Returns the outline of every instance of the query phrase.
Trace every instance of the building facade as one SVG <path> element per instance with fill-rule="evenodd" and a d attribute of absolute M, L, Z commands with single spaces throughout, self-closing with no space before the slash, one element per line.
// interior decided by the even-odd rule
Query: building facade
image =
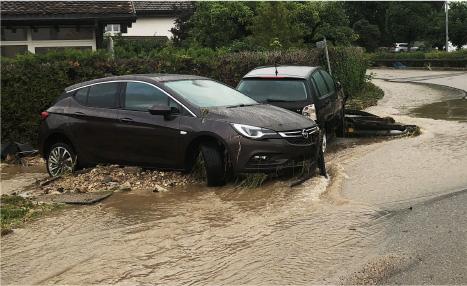
<path fill-rule="evenodd" d="M 132 1 L 1 1 L 1 55 L 8 57 L 14 56 L 19 53 L 29 52 L 34 53 L 44 53 L 49 51 L 70 48 L 85 50 L 95 50 L 103 47 L 103 36 L 105 27 L 109 24 L 118 25 L 120 31 L 125 32 L 137 18 Z"/>

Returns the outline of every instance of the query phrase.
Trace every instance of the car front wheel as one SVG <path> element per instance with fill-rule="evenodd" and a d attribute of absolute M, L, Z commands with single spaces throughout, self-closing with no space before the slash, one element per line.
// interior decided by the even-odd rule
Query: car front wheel
<path fill-rule="evenodd" d="M 225 185 L 226 179 L 226 168 L 222 154 L 221 150 L 217 144 L 213 142 L 206 142 L 201 145 L 201 153 L 203 157 L 206 174 L 207 184 L 209 186 L 220 186 Z"/>
<path fill-rule="evenodd" d="M 46 160 L 47 170 L 50 176 L 54 177 L 62 175 L 66 173 L 70 173 L 74 171 L 76 163 L 76 155 L 72 147 L 65 143 L 57 143 L 52 145 L 47 155 Z"/>

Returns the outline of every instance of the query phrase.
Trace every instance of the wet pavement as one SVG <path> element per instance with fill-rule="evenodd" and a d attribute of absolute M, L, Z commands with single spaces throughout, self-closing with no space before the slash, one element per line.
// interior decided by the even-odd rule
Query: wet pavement
<path fill-rule="evenodd" d="M 399 211 L 437 196 L 467 187 L 467 123 L 456 120 L 436 120 L 433 112 L 432 118 L 419 118 L 417 108 L 460 96 L 450 91 L 406 83 L 394 83 L 378 80 L 374 82 L 385 90 L 386 95 L 379 105 L 369 110 L 377 114 L 394 116 L 398 121 L 422 126 L 422 136 L 388 140 L 347 138 L 336 140 L 326 157 L 331 178 L 316 177 L 295 188 L 289 188 L 287 182 L 275 181 L 255 189 L 241 189 L 230 186 L 222 188 L 206 188 L 201 185 L 184 186 L 165 193 L 137 191 L 115 194 L 99 204 L 91 206 L 71 207 L 40 219 L 2 238 L 1 284 L 132 284 L 136 283 L 185 284 L 312 284 L 337 283 L 355 271 L 359 271 L 364 263 L 373 259 L 385 262 L 370 269 L 379 269 L 371 281 L 379 281 L 407 257 L 410 265 L 413 255 L 408 249 L 414 250 L 415 246 L 395 250 L 389 246 L 405 229 L 394 229 Z M 463 228 L 452 236 L 458 239 L 466 238 Z M 394 279 L 386 281 L 419 281 Z M 430 112 L 426 111 L 423 116 L 430 117 Z"/>

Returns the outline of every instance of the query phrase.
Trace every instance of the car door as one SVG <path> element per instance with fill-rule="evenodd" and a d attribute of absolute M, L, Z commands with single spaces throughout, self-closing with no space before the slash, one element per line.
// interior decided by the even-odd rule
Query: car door
<path fill-rule="evenodd" d="M 82 159 L 90 163 L 113 162 L 115 157 L 115 150 L 114 145 L 118 138 L 116 134 L 117 115 L 119 103 L 120 83 L 116 82 L 103 82 L 79 89 L 75 93 L 69 107 L 69 112 L 71 119 L 69 124 L 73 138 L 73 142 Z"/>
<path fill-rule="evenodd" d="M 178 168 L 180 164 L 179 156 L 180 152 L 180 118 L 176 113 L 169 116 L 150 114 L 148 110 L 154 105 L 168 105 L 174 110 L 179 110 L 179 106 L 161 89 L 149 83 L 128 81 L 124 83 L 122 97 L 122 107 L 119 111 L 118 118 L 118 135 L 120 139 L 120 144 L 121 152 L 119 156 L 120 161 L 130 164 L 169 168 Z"/>
<path fill-rule="evenodd" d="M 317 119 L 320 126 L 323 127 L 325 123 L 331 119 L 332 111 L 332 100 L 330 92 L 326 84 L 325 80 L 319 71 L 317 71 L 312 74 L 311 79 L 312 77 L 312 82 L 316 88 L 318 92 L 317 93 L 317 100 L 315 104 L 316 111 L 317 115 Z"/>

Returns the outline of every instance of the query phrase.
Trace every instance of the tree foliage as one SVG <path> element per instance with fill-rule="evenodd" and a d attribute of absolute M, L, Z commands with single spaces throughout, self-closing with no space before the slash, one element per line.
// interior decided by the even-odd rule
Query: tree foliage
<path fill-rule="evenodd" d="M 360 19 L 362 20 L 357 21 L 353 26 L 354 31 L 359 35 L 359 37 L 356 43 L 361 46 L 366 48 L 370 52 L 374 51 L 378 46 L 381 34 L 379 29 L 377 25 L 373 25 L 369 23 L 369 21 L 365 19 Z"/>
<path fill-rule="evenodd" d="M 300 45 L 302 37 L 302 32 L 301 28 L 295 20 L 294 21 L 293 15 L 288 3 L 287 2 L 260 2 L 256 8 L 256 14 L 253 18 L 251 24 L 248 28 L 251 34 L 252 42 L 261 47 L 269 47 L 275 42 L 279 42 L 282 47 L 288 47 Z"/>
<path fill-rule="evenodd" d="M 192 43 L 202 46 L 212 48 L 218 48 L 230 45 L 234 40 L 243 38 L 247 34 L 246 27 L 253 14 L 251 8 L 244 2 L 197 2 L 197 7 L 190 21 L 191 29 L 189 32 L 189 37 Z"/>
<path fill-rule="evenodd" d="M 467 45 L 467 2 L 454 2 L 450 4 L 449 17 L 449 38 L 453 45 L 460 48 L 464 45 Z"/>

